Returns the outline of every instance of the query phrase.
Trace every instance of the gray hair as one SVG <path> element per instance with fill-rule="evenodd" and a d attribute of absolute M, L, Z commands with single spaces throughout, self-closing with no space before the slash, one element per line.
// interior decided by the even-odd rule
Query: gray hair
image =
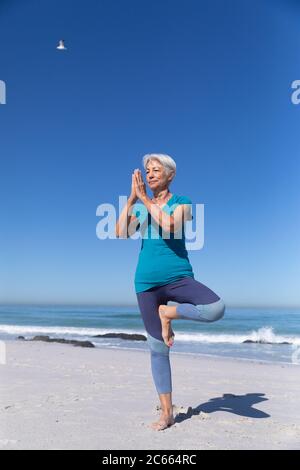
<path fill-rule="evenodd" d="M 152 154 L 148 154 L 144 155 L 143 160 L 143 165 L 146 171 L 146 169 L 147 165 L 150 160 L 154 159 L 159 161 L 164 168 L 168 176 L 169 174 L 174 173 L 174 177 L 176 173 L 176 164 L 173 158 L 166 154 L 160 154 L 150 153 Z"/>

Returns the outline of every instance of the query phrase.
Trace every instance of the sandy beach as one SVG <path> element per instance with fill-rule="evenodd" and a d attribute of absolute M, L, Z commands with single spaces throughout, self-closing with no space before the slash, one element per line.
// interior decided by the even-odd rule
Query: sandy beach
<path fill-rule="evenodd" d="M 7 351 L 7 364 L 0 365 L 1 385 L 1 405 L 0 448 L 5 449 L 174 449 L 300 449 L 300 367 L 295 365 L 273 364 L 171 353 L 173 380 L 173 402 L 178 412 L 175 425 L 164 431 L 154 431 L 148 427 L 158 416 L 157 406 L 159 402 L 152 382 L 149 353 L 144 351 L 108 349 L 86 349 L 69 345 L 51 344 L 36 342 L 12 341 L 6 343 Z"/>

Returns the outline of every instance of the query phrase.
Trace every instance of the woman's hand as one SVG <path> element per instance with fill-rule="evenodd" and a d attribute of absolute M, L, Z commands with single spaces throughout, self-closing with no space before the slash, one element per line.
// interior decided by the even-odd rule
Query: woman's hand
<path fill-rule="evenodd" d="M 136 193 L 136 184 L 135 173 L 136 172 L 132 173 L 132 178 L 131 191 L 131 195 L 130 193 L 129 199 L 133 201 L 134 204 L 138 199 L 138 197 Z"/>
<path fill-rule="evenodd" d="M 135 189 L 137 197 L 143 201 L 147 196 L 146 190 L 146 186 L 143 180 L 143 178 L 140 170 L 138 169 L 134 171 L 135 185 Z"/>

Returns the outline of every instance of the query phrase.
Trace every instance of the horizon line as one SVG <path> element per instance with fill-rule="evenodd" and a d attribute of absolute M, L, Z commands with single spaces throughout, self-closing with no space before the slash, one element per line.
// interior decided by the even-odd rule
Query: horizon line
<path fill-rule="evenodd" d="M 22 302 L 18 302 L 6 301 L 4 302 L 0 301 L 0 306 L 50 306 L 81 307 L 130 307 L 134 308 L 138 307 L 138 302 L 132 304 L 126 303 L 103 303 L 99 302 L 95 303 L 83 303 L 75 302 L 77 303 L 67 302 L 54 302 L 44 301 L 38 302 L 34 301 L 28 302 L 29 301 Z M 258 304 L 226 304 L 226 307 L 231 308 L 286 308 L 299 309 L 300 305 L 290 305 Z"/>

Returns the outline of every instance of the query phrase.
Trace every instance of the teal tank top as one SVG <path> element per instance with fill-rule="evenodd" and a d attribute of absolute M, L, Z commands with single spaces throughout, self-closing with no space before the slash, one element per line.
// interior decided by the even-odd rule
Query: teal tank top
<path fill-rule="evenodd" d="M 185 244 L 184 226 L 183 225 L 181 238 L 174 238 L 175 233 L 170 233 L 168 239 L 162 237 L 163 232 L 161 228 L 150 215 L 145 205 L 141 203 L 137 203 L 133 207 L 132 213 L 138 218 L 140 232 L 143 222 L 145 227 L 141 233 L 142 239 L 141 248 L 134 278 L 135 288 L 136 293 L 145 291 L 153 287 L 171 283 L 188 276 L 194 278 L 193 270 L 189 260 Z M 172 196 L 162 208 L 167 214 L 172 214 L 179 204 L 192 204 L 188 197 L 173 194 Z"/>

